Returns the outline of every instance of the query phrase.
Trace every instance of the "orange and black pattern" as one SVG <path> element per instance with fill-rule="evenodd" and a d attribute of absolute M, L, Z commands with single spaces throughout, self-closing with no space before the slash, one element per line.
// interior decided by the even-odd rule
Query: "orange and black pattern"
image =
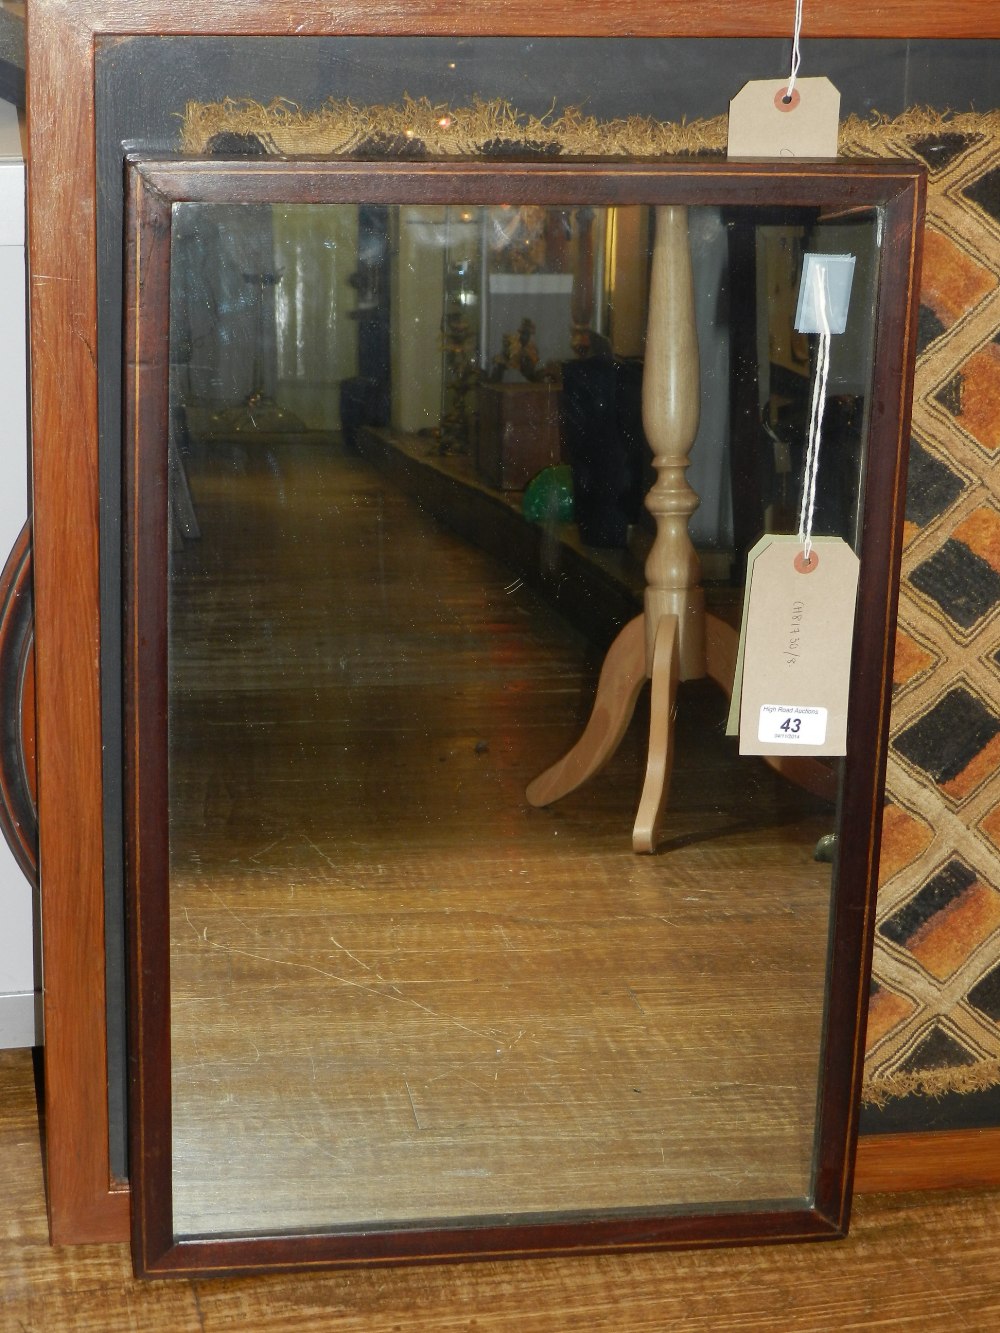
<path fill-rule="evenodd" d="M 865 1092 L 873 1103 L 911 1092 L 969 1091 L 1000 1083 L 1000 113 L 947 117 L 912 111 L 898 120 L 875 125 L 850 121 L 842 128 L 842 152 L 914 157 L 928 167 L 929 187 L 903 563 Z"/>

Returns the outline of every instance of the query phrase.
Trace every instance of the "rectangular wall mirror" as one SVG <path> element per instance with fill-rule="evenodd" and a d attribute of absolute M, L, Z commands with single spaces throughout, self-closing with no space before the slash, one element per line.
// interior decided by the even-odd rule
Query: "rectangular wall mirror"
<path fill-rule="evenodd" d="M 143 1273 L 838 1236 L 847 1225 L 874 898 L 922 184 L 919 168 L 888 163 L 389 163 L 143 160 L 129 164 L 126 314 L 126 683 L 134 1252 Z M 806 472 L 805 445 L 818 374 L 826 385 L 813 531 L 842 539 L 861 557 L 845 758 L 742 756 L 726 729 L 748 550 L 762 533 L 793 534 Z M 846 254 L 853 272 L 849 304 L 822 369 L 819 339 L 796 313 L 803 266 Z M 661 623 L 679 636 L 677 697 L 659 636 Z"/>

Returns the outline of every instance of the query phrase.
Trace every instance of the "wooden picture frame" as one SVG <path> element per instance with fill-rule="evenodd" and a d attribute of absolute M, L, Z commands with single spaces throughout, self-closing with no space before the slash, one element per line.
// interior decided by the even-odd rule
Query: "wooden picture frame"
<path fill-rule="evenodd" d="M 923 172 L 911 164 L 691 163 L 359 163 L 324 160 L 194 161 L 135 160 L 129 167 L 126 327 L 126 770 L 130 937 L 130 1114 L 134 1263 L 143 1276 L 442 1258 L 471 1257 L 837 1237 L 844 1234 L 849 1216 L 874 910 L 905 457 L 915 324 L 915 280 L 922 216 Z M 866 738 L 848 748 L 839 816 L 852 835 L 842 841 L 835 876 L 813 1195 L 799 1202 L 611 1210 L 608 1215 L 531 1216 L 443 1224 L 375 1225 L 371 1222 L 313 1233 L 176 1236 L 173 1222 L 172 1087 L 168 761 L 167 440 L 170 420 L 171 237 L 174 204 L 471 203 L 706 205 L 774 208 L 878 209 L 882 238 L 861 544 L 862 579 L 857 612 L 849 724 L 852 736 Z"/>
<path fill-rule="evenodd" d="M 416 0 L 405 7 L 374 7 L 365 0 L 340 0 L 334 7 L 307 0 L 292 12 L 270 0 L 228 1 L 210 8 L 153 0 L 138 8 L 127 0 L 28 0 L 32 395 L 40 845 L 46 1008 L 46 1149 L 49 1219 L 54 1243 L 121 1240 L 128 1235 L 128 1183 L 113 1176 L 109 1160 L 102 808 L 102 743 L 99 668 L 100 622 L 99 504 L 96 336 L 98 307 L 95 163 L 95 50 L 100 43 L 134 35 L 314 34 L 733 36 L 787 36 L 790 20 L 784 0 L 760 0 L 738 11 L 728 4 L 668 7 L 641 0 L 623 6 L 597 0 L 539 8 L 528 0 L 513 0 L 497 13 L 471 0 Z M 804 36 L 977 38 L 1000 36 L 1000 14 L 989 0 L 965 0 L 943 12 L 909 0 L 876 8 L 853 1 L 846 8 L 806 15 Z"/>

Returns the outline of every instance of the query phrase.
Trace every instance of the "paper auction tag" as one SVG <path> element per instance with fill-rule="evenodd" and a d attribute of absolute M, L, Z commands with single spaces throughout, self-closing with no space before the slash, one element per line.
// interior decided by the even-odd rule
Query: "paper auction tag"
<path fill-rule="evenodd" d="M 849 545 L 840 538 L 816 537 L 808 565 L 804 560 L 801 543 L 795 539 L 772 540 L 754 559 L 745 611 L 743 668 L 739 691 L 740 754 L 845 755 L 846 727 L 859 560 Z"/>
<path fill-rule="evenodd" d="M 791 97 L 787 94 L 788 79 L 749 81 L 730 102 L 728 156 L 747 158 L 773 157 L 814 158 L 833 158 L 837 157 L 840 102 L 840 93 L 826 76 L 796 79 Z"/>
<path fill-rule="evenodd" d="M 739 735 L 740 711 L 746 639 L 747 617 L 752 581 L 753 568 L 757 557 L 773 543 L 790 543 L 797 549 L 802 545 L 797 536 L 782 534 L 765 534 L 749 551 L 747 557 L 743 604 L 734 680 L 727 723 L 726 734 L 734 736 Z"/>

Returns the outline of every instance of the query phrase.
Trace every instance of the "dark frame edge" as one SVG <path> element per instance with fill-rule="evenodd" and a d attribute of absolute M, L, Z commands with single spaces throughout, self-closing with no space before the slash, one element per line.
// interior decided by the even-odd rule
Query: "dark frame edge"
<path fill-rule="evenodd" d="M 493 1227 L 379 1230 L 204 1239 L 182 1238 L 166 1243 L 150 1232 L 132 1253 L 136 1275 L 145 1278 L 201 1278 L 248 1275 L 263 1272 L 294 1272 L 374 1266 L 382 1267 L 602 1255 L 612 1253 L 638 1253 L 664 1249 L 692 1250 L 842 1239 L 847 1232 L 839 1221 L 814 1207 L 767 1212 L 739 1211 L 681 1215 L 647 1221 L 634 1217 L 583 1223 L 571 1220 Z M 691 1235 L 692 1218 L 703 1224 L 704 1235 Z M 569 1226 L 581 1237 L 575 1243 L 564 1240 Z"/>
<path fill-rule="evenodd" d="M 167 540 L 167 453 L 169 366 L 170 201 L 148 181 L 138 164 L 126 163 L 125 330 L 123 365 L 123 612 L 125 623 L 124 683 L 124 762 L 126 805 L 125 865 L 129 885 L 152 873 L 152 892 L 126 894 L 126 922 L 128 941 L 128 1051 L 130 1176 L 137 1161 L 144 1165 L 137 1175 L 148 1179 L 140 1191 L 131 1180 L 131 1223 L 134 1256 L 172 1245 L 170 1175 L 170 1068 L 169 955 L 165 955 L 166 984 L 155 959 L 150 963 L 143 949 L 147 939 L 169 929 L 166 748 L 160 737 L 165 735 L 168 683 L 165 579 L 156 577 Z M 145 300 L 158 312 L 157 320 L 141 320 L 137 313 Z M 160 671 L 141 671 L 141 661 L 151 656 L 160 663 Z M 148 1112 L 153 1104 L 166 1108 L 157 1118 Z M 159 444 L 159 456 L 146 457 Z"/>

